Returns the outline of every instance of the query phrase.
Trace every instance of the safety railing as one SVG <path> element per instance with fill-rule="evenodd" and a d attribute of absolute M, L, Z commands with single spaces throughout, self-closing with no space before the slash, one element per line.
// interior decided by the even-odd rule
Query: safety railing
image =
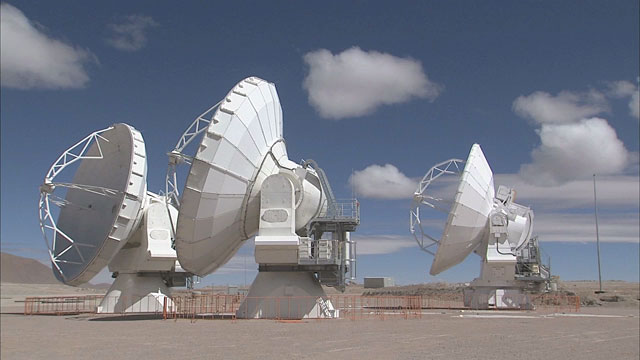
<path fill-rule="evenodd" d="M 339 265 L 341 260 L 340 256 L 344 251 L 340 249 L 341 241 L 332 239 L 324 239 L 302 238 L 299 247 L 299 256 L 298 263 L 302 265 L 321 265 L 332 264 Z"/>
<path fill-rule="evenodd" d="M 358 224 L 359 224 L 360 220 L 360 212 L 359 203 L 357 199 L 337 199 L 332 202 L 325 201 L 326 206 L 326 210 L 322 211 L 318 217 L 318 219 L 330 219 L 339 221 L 344 220 Z"/>

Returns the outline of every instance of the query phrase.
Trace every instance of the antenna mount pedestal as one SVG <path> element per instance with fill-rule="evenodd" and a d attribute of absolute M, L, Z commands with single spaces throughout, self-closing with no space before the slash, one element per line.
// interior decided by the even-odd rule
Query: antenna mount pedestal
<path fill-rule="evenodd" d="M 135 273 L 119 273 L 117 277 L 98 307 L 96 313 L 145 313 L 162 312 L 166 300 L 168 306 L 173 306 L 171 299 L 167 296 L 171 293 L 160 273 L 151 273 L 147 274 Z"/>
<path fill-rule="evenodd" d="M 516 279 L 515 277 L 517 257 L 511 253 L 510 245 L 506 242 L 501 244 L 492 236 L 489 241 L 485 241 L 481 246 L 485 246 L 486 253 L 483 257 L 481 272 L 480 276 L 472 281 L 469 287 L 463 290 L 464 300 L 465 306 L 475 309 L 487 309 L 491 308 L 508 309 L 530 309 L 531 305 L 529 297 L 523 290 L 525 283 Z"/>
<path fill-rule="evenodd" d="M 333 318 L 339 316 L 338 310 L 334 309 L 333 304 L 327 298 L 326 294 L 319 281 L 312 272 L 304 271 L 260 271 L 252 284 L 248 294 L 236 314 L 237 318 L 297 319 L 308 318 Z"/>
<path fill-rule="evenodd" d="M 186 278 L 191 275 L 184 272 L 177 261 L 177 255 L 171 247 L 171 240 L 170 236 L 171 224 L 177 216 L 177 210 L 171 206 L 167 206 L 165 198 L 147 192 L 147 201 L 143 209 L 144 213 L 141 223 L 130 237 L 127 244 L 119 251 L 109 264 L 109 270 L 118 275 L 97 309 L 97 313 L 145 313 L 162 312 L 165 302 L 170 307 L 174 304 L 169 297 L 170 287 L 186 285 Z"/>
<path fill-rule="evenodd" d="M 328 214 L 335 211 L 323 210 L 308 222 L 306 227 L 297 231 L 312 237 L 300 236 L 296 231 L 296 219 L 309 213 L 304 205 L 296 207 L 296 187 L 293 182 L 300 181 L 304 190 L 304 178 L 298 179 L 286 171 L 268 177 L 263 181 L 261 192 L 259 234 L 255 239 L 255 258 L 259 266 L 259 273 L 251 286 L 248 294 L 236 314 L 237 318 L 280 318 L 289 319 L 338 317 L 338 312 L 327 298 L 321 284 L 344 290 L 346 274 L 354 272 L 354 260 L 350 254 L 355 255 L 355 250 L 348 233 L 354 230 L 358 222 L 357 217 L 351 217 L 352 227 L 344 217 L 343 222 L 336 218 L 330 219 Z M 321 239 L 324 232 L 331 233 L 331 239 Z M 330 205 L 323 206 L 324 210 L 335 206 L 335 201 L 330 201 Z"/>

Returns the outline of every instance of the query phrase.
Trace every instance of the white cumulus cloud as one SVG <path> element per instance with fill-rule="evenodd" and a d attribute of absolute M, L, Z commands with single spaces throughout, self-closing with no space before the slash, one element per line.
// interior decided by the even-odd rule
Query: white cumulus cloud
<path fill-rule="evenodd" d="M 596 242 L 596 234 L 594 213 L 540 213 L 536 215 L 534 222 L 534 234 L 539 235 L 540 240 L 546 242 Z M 623 216 L 619 214 L 599 214 L 599 237 L 601 242 L 617 242 L 638 243 L 640 240 L 640 227 L 639 214 L 637 212 Z"/>
<path fill-rule="evenodd" d="M 549 186 L 540 186 L 528 183 L 516 174 L 496 174 L 494 180 L 496 185 L 506 185 L 514 188 L 517 193 L 516 203 L 532 207 L 535 214 L 534 223 L 534 235 L 539 235 L 542 242 L 596 242 L 595 221 L 593 209 L 594 204 L 593 179 L 574 180 L 561 184 Z M 639 233 L 640 178 L 636 175 L 596 176 L 597 190 L 597 203 L 599 210 L 599 222 L 600 240 L 608 242 L 640 242 Z"/>
<path fill-rule="evenodd" d="M 147 32 L 150 28 L 158 26 L 158 23 L 148 16 L 138 15 L 128 15 L 117 22 L 108 25 L 108 29 L 110 30 L 110 35 L 107 39 L 107 43 L 117 49 L 125 51 L 136 51 L 144 47 L 147 42 Z"/>
<path fill-rule="evenodd" d="M 605 112 L 609 110 L 608 104 L 604 95 L 596 90 L 592 90 L 585 93 L 580 93 L 568 91 L 563 91 L 554 96 L 546 92 L 538 91 L 526 96 L 519 96 L 513 103 L 513 110 L 522 117 L 530 119 L 539 124 L 552 123 L 569 123 Z"/>
<path fill-rule="evenodd" d="M 349 183 L 355 190 L 358 195 L 366 198 L 389 199 L 407 199 L 412 197 L 417 187 L 418 180 L 407 177 L 394 166 L 389 163 L 383 166 L 377 165 L 371 165 L 362 170 L 354 172 L 349 179 Z"/>
<path fill-rule="evenodd" d="M 637 86 L 632 83 L 628 81 L 616 81 L 609 83 L 609 95 L 616 97 L 626 97 L 631 95 L 637 91 Z"/>
<path fill-rule="evenodd" d="M 629 165 L 633 165 L 635 153 L 630 153 L 618 137 L 613 127 L 604 119 L 593 116 L 610 111 L 607 97 L 633 96 L 635 86 L 628 82 L 613 82 L 602 92 L 593 89 L 586 92 L 562 91 L 554 96 L 548 93 L 540 91 L 516 98 L 513 103 L 513 111 L 520 116 L 532 120 L 538 127 L 536 131 L 542 143 L 531 152 L 532 162 L 521 166 L 519 174 L 528 182 L 532 184 L 548 186 L 560 184 L 589 177 L 593 174 L 604 175 L 619 174 L 627 170 Z"/>
<path fill-rule="evenodd" d="M 517 202 L 527 206 L 531 206 L 534 210 L 539 209 L 546 212 L 582 208 L 591 208 L 593 204 L 593 179 L 591 178 L 570 181 L 565 183 L 549 186 L 542 186 L 529 183 L 516 174 L 495 174 L 494 179 L 495 186 L 504 185 L 514 188 L 517 192 Z M 596 179 L 599 206 L 621 209 L 638 208 L 640 204 L 640 178 L 636 175 L 620 175 L 602 176 L 598 175 Z"/>
<path fill-rule="evenodd" d="M 430 81 L 424 71 L 421 63 L 415 59 L 398 57 L 385 53 L 374 51 L 364 51 L 357 47 L 353 47 L 334 55 L 329 50 L 321 49 L 305 54 L 304 61 L 309 67 L 309 72 L 302 85 L 307 90 L 310 104 L 325 118 L 336 119 L 361 116 L 372 113 L 380 106 L 406 102 L 414 98 L 425 98 L 433 101 L 441 92 L 442 86 Z"/>
<path fill-rule="evenodd" d="M 408 248 L 414 248 L 418 249 L 418 246 L 414 238 L 410 236 L 392 235 L 352 235 L 352 239 L 357 243 L 357 249 L 358 255 L 370 255 L 389 254 Z"/>
<path fill-rule="evenodd" d="M 0 7 L 0 59 L 1 85 L 5 87 L 24 89 L 39 88 L 43 89 L 66 88 L 79 88 L 85 86 L 89 79 L 86 66 L 97 61 L 96 57 L 89 51 L 54 38 L 46 34 L 42 26 L 29 20 L 22 11 L 7 3 L 2 3 Z"/>
<path fill-rule="evenodd" d="M 542 124 L 541 128 L 537 130 L 541 140 L 541 145 L 532 151 L 532 163 L 522 165 L 520 171 L 521 177 L 534 184 L 560 184 L 571 180 L 583 178 L 596 174 L 603 175 L 621 173 L 629 163 L 630 155 L 612 127 L 602 118 L 589 118 L 574 123 L 560 124 Z"/>
<path fill-rule="evenodd" d="M 618 98 L 629 98 L 629 102 L 628 105 L 629 109 L 629 113 L 633 116 L 640 119 L 640 91 L 639 86 L 632 83 L 628 81 L 617 81 L 609 83 L 609 95 Z"/>

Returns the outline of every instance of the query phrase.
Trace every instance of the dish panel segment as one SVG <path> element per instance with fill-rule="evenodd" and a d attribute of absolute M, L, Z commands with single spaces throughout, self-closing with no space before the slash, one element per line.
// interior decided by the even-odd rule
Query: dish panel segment
<path fill-rule="evenodd" d="M 236 253 L 243 241 L 254 235 L 258 231 L 259 207 L 259 191 L 262 181 L 267 177 L 278 172 L 280 167 L 288 159 L 282 135 L 282 112 L 275 85 L 253 76 L 240 81 L 227 95 L 221 103 L 200 143 L 189 172 L 181 201 L 176 230 L 176 248 L 181 265 L 188 271 L 203 276 L 212 272 L 224 264 Z"/>
<path fill-rule="evenodd" d="M 474 143 L 467 160 L 455 195 L 454 202 L 449 213 L 447 222 L 433 262 L 430 271 L 430 275 L 435 275 L 461 262 L 480 244 L 487 229 L 488 217 L 493 207 L 493 201 L 495 194 L 492 171 L 479 145 Z"/>

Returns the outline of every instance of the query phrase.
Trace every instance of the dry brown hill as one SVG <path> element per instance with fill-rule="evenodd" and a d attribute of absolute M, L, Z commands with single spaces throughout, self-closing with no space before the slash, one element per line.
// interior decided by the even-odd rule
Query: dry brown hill
<path fill-rule="evenodd" d="M 2 252 L 0 259 L 1 268 L 0 269 L 0 281 L 4 283 L 40 284 L 59 284 L 52 272 L 51 268 L 34 259 L 22 257 Z"/>

